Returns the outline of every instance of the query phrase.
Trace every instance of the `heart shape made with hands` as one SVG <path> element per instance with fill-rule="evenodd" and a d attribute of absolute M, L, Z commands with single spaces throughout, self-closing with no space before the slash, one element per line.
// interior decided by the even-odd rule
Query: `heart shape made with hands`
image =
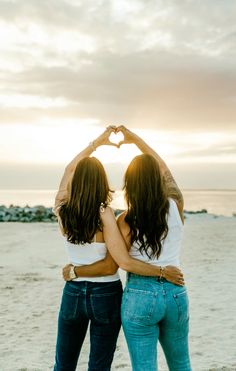
<path fill-rule="evenodd" d="M 122 142 L 124 140 L 124 136 L 122 132 L 112 132 L 110 136 L 109 137 L 110 142 L 112 142 L 114 144 L 119 145 L 121 141 Z"/>

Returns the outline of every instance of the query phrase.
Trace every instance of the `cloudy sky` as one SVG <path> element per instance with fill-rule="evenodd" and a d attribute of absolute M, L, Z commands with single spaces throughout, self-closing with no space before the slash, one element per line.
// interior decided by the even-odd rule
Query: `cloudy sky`
<path fill-rule="evenodd" d="M 91 140 L 97 137 L 108 124 L 124 124 L 139 134 L 163 156 L 183 188 L 236 188 L 236 0 L 180 0 L 82 0 L 23 0 L 0 0 L 0 163 L 1 179 L 0 188 L 55 188 L 66 163 Z M 105 164 L 115 187 L 119 183 L 124 169 L 128 162 L 138 151 L 132 146 L 124 146 L 120 151 L 110 148 L 101 148 L 95 153 Z"/>

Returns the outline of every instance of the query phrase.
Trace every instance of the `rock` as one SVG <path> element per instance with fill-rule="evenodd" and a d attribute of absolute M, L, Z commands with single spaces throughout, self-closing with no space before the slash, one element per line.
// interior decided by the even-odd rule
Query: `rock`
<path fill-rule="evenodd" d="M 0 218 L 5 216 L 6 212 L 1 210 L 0 211 Z"/>
<path fill-rule="evenodd" d="M 4 221 L 2 222 L 9 222 L 11 218 L 12 217 L 8 214 L 9 215 L 5 215 L 2 220 Z"/>
<path fill-rule="evenodd" d="M 29 217 L 25 216 L 24 217 L 20 217 L 22 218 L 18 221 L 23 222 L 30 222 L 31 220 Z"/>
<path fill-rule="evenodd" d="M 45 223 L 57 222 L 57 218 L 53 212 L 51 207 L 46 207 L 42 205 L 38 205 L 31 207 L 27 205 L 24 207 L 15 206 L 11 205 L 8 209 L 5 205 L 0 205 L 0 222 L 21 222 L 25 223 L 32 222 L 47 222 Z M 207 209 L 203 209 L 198 211 L 184 211 L 184 217 L 189 214 L 207 214 Z M 117 217 L 121 213 L 125 210 L 120 209 L 116 209 L 114 212 Z M 236 216 L 235 212 L 233 215 Z"/>
<path fill-rule="evenodd" d="M 21 207 L 12 205 L 9 207 L 2 205 L 0 207 L 0 222 L 25 222 L 23 223 L 30 222 L 55 222 L 58 220 L 52 211 L 52 208 L 43 206 L 44 205 L 38 205 L 33 207 L 29 207 L 27 204 L 25 207 Z"/>
<path fill-rule="evenodd" d="M 192 211 L 188 211 L 184 210 L 184 213 L 189 214 L 204 214 L 209 212 L 205 209 L 201 209 L 203 210 Z"/>

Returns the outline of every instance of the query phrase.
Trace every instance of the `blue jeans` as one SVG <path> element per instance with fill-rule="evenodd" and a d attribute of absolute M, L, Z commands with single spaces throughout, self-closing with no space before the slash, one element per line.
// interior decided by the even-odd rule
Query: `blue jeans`
<path fill-rule="evenodd" d="M 130 274 L 127 275 L 127 283 L 124 291 L 121 310 L 122 324 L 127 342 L 132 364 L 133 371 L 157 371 L 157 342 L 159 340 L 162 347 L 168 364 L 169 370 L 174 371 L 191 371 L 188 344 L 188 332 L 189 328 L 188 299 L 186 287 L 180 287 L 168 282 L 164 279 L 160 279 L 153 277 L 147 277 Z"/>
<path fill-rule="evenodd" d="M 75 371 L 81 349 L 85 338 L 89 322 L 90 322 L 90 350 L 88 371 L 108 371 L 110 370 L 116 346 L 117 338 L 121 327 L 120 310 L 122 295 L 122 286 L 120 280 L 114 282 L 98 283 L 85 281 L 81 282 L 66 282 L 63 292 L 58 321 L 58 330 L 54 371 Z"/>

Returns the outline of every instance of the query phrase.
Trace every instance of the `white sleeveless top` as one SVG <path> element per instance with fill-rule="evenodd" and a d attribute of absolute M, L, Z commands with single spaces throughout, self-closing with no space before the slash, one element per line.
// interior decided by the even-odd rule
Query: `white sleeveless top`
<path fill-rule="evenodd" d="M 169 199 L 170 205 L 168 217 L 167 221 L 169 229 L 167 236 L 162 243 L 162 248 L 161 253 L 158 259 L 150 259 L 143 251 L 143 255 L 139 252 L 138 247 L 139 247 L 137 243 L 133 244 L 130 250 L 130 255 L 134 258 L 138 259 L 144 262 L 160 266 L 173 265 L 179 267 L 180 265 L 180 252 L 182 240 L 183 232 L 183 224 L 176 204 L 173 199 Z"/>
<path fill-rule="evenodd" d="M 106 246 L 104 242 L 99 242 L 85 243 L 84 245 L 80 244 L 74 244 L 66 240 L 65 241 L 65 245 L 67 253 L 68 254 L 70 263 L 76 266 L 88 265 L 105 258 L 107 251 Z M 120 279 L 118 271 L 114 275 L 110 275 L 97 277 L 78 277 L 72 281 L 80 281 L 103 282 L 110 282 L 115 281 Z"/>

